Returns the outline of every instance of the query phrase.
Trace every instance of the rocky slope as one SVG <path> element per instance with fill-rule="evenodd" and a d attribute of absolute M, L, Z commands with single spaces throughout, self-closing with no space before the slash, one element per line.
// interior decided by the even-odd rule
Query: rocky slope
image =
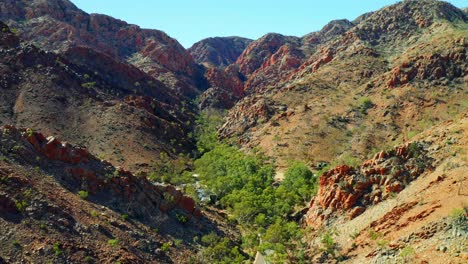
<path fill-rule="evenodd" d="M 68 0 L 26 1 L 3 0 L 0 3 L 0 19 L 7 23 L 11 27 L 18 31 L 21 38 L 45 50 L 60 53 L 66 52 L 70 48 L 77 46 L 84 46 L 105 54 L 119 61 L 131 63 L 185 96 L 193 97 L 199 94 L 201 89 L 205 86 L 203 78 L 203 71 L 193 60 L 191 56 L 176 40 L 171 38 L 161 31 L 142 29 L 137 26 L 128 24 L 123 21 L 108 16 L 97 14 L 88 14 L 80 10 Z"/>
<path fill-rule="evenodd" d="M 466 238 L 468 232 L 466 198 L 468 194 L 465 185 L 467 179 L 465 174 L 467 155 L 465 149 L 468 137 L 467 115 L 460 119 L 446 122 L 431 128 L 416 136 L 415 141 L 390 151 L 377 153 L 374 158 L 363 163 L 361 167 L 356 169 L 343 165 L 324 173 L 320 178 L 319 193 L 312 201 L 305 220 L 318 238 L 310 238 L 311 249 L 316 251 L 315 261 L 322 263 L 333 263 L 333 257 L 316 249 L 324 233 L 332 234 L 337 250 L 346 263 L 376 263 L 388 261 L 399 261 L 407 263 L 464 263 L 468 258 L 468 242 Z"/>
<path fill-rule="evenodd" d="M 180 112 L 185 103 L 160 82 L 133 66 L 115 61 L 105 54 L 82 47 L 70 48 L 66 53 L 66 57 L 43 51 L 31 45 L 22 43 L 9 29 L 6 25 L 1 24 L 1 53 L 0 64 L 2 97 L 0 99 L 0 123 L 32 127 L 45 133 L 58 135 L 62 138 L 75 144 L 88 145 L 90 150 L 95 154 L 134 170 L 149 170 L 155 159 L 162 152 L 175 156 L 178 152 L 190 152 L 193 143 L 187 136 L 194 118 L 189 105 L 185 106 L 189 110 L 184 113 Z"/>
<path fill-rule="evenodd" d="M 250 44 L 235 63 L 239 68 L 240 73 L 245 76 L 246 80 L 244 89 L 247 90 L 255 89 L 257 92 L 270 86 L 274 86 L 277 82 L 286 78 L 306 60 L 316 49 L 320 45 L 342 34 L 352 27 L 352 23 L 346 20 L 337 20 L 331 22 L 325 26 L 318 32 L 311 33 L 301 38 L 297 37 L 285 36 L 278 34 L 268 34 Z"/>
<path fill-rule="evenodd" d="M 1 147 L 0 176 L 0 227 L 2 231 L 0 253 L 2 263 L 30 263 L 35 262 L 74 263 L 114 263 L 118 261 L 122 263 L 184 263 L 189 261 L 190 256 L 195 257 L 197 245 L 191 240 L 195 236 L 215 232 L 222 234 L 227 229 L 208 219 L 206 214 L 197 207 L 193 199 L 186 196 L 172 186 L 155 186 L 144 177 L 136 177 L 131 173 L 95 157 L 84 148 L 70 145 L 51 136 L 47 137 L 30 129 L 20 129 L 10 126 L 3 126 L 0 132 Z"/>
<path fill-rule="evenodd" d="M 311 201 L 310 208 L 306 217 L 308 225 L 313 227 L 317 230 L 320 229 L 335 212 L 349 212 L 348 218 L 352 219 L 365 211 L 366 207 L 374 205 L 402 191 L 405 186 L 417 178 L 426 169 L 430 169 L 430 158 L 424 154 L 423 146 L 417 142 L 401 146 L 389 152 L 383 151 L 375 155 L 374 159 L 366 160 L 360 168 L 353 168 L 346 165 L 342 165 L 331 170 L 321 175 L 319 181 L 319 191 L 316 197 Z"/>
<path fill-rule="evenodd" d="M 185 263 L 201 249 L 197 239 L 211 231 L 235 239 L 236 228 L 225 223 L 220 216 L 198 208 L 194 201 L 172 186 L 154 185 L 144 176 L 168 161 L 163 158 L 187 160 L 196 145 L 192 136 L 197 109 L 192 100 L 197 97 L 201 108 L 231 109 L 218 133 L 220 138 L 266 156 L 277 168 L 279 176 L 291 160 L 303 161 L 315 172 L 322 170 L 317 194 L 306 208 L 290 216 L 295 221 L 303 216 L 303 224 L 308 226 L 304 240 L 309 245 L 304 255 L 311 255 L 316 263 L 379 263 L 390 261 L 433 263 L 464 263 L 467 259 L 466 167 L 468 79 L 468 18 L 466 12 L 447 3 L 433 0 L 405 1 L 361 16 L 352 21 L 334 20 L 321 30 L 299 37 L 268 34 L 254 41 L 238 38 L 214 38 L 201 41 L 188 51 L 161 31 L 144 29 L 104 15 L 86 14 L 66 0 L 0 1 L 0 39 L 0 125 L 5 125 L 0 131 L 0 231 L 0 262 L 115 263 Z M 182 171 L 189 165 L 181 161 Z"/>
<path fill-rule="evenodd" d="M 405 1 L 358 18 L 355 22 L 335 21 L 323 29 L 320 34 L 330 31 L 329 37 L 318 43 L 303 45 L 305 39 L 313 40 L 314 33 L 302 38 L 269 35 L 251 43 L 237 61 L 240 72 L 248 78 L 244 85 L 244 89 L 248 95 L 232 108 L 219 134 L 224 138 L 231 138 L 248 147 L 260 147 L 266 154 L 274 157 L 283 165 L 288 160 L 305 160 L 312 166 L 322 161 L 341 161 L 354 162 L 368 158 L 374 150 L 386 148 L 399 142 L 403 142 L 418 132 L 442 121 L 452 119 L 465 110 L 467 67 L 466 63 L 468 19 L 462 11 L 446 3 L 437 1 Z"/>
<path fill-rule="evenodd" d="M 238 37 L 216 37 L 212 38 L 208 38 L 200 41 L 196 43 L 190 48 L 188 50 L 193 57 L 196 62 L 210 68 L 214 67 L 217 68 L 223 68 L 235 62 L 245 49 L 252 41 L 252 40 L 246 38 Z"/>

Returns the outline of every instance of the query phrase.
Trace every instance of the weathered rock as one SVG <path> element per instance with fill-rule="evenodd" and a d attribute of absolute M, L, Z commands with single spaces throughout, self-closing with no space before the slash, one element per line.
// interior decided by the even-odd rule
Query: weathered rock
<path fill-rule="evenodd" d="M 328 219 L 340 214 L 346 214 L 351 219 L 364 212 L 367 206 L 376 204 L 389 197 L 391 193 L 397 193 L 403 190 L 404 186 L 402 183 L 414 164 L 424 162 L 426 166 L 430 166 L 431 162 L 429 157 L 425 156 L 425 152 L 419 143 L 416 142 L 396 147 L 394 151 L 386 152 L 381 152 L 374 156 L 374 159 L 365 161 L 361 167 L 353 168 L 346 165 L 339 166 L 323 174 L 319 179 L 319 189 L 315 198 L 311 201 L 309 210 L 306 216 L 306 221 L 308 225 L 315 229 L 319 229 Z M 393 166 L 401 166 L 405 172 L 396 175 L 391 174 L 392 169 L 389 165 L 389 160 L 392 160 Z M 425 169 L 420 169 L 413 179 L 420 175 Z M 332 214 L 323 214 L 328 211 Z"/>
<path fill-rule="evenodd" d="M 253 41 L 245 38 L 237 37 L 215 37 L 213 38 L 208 38 L 200 41 L 196 43 L 190 48 L 188 50 L 193 57 L 196 62 L 204 65 L 211 68 L 223 68 L 228 66 L 235 62 L 248 45 Z"/>
<path fill-rule="evenodd" d="M 191 97 L 198 95 L 203 88 L 203 78 L 201 69 L 193 60 L 191 55 L 178 42 L 161 31 L 144 29 L 137 26 L 128 24 L 123 21 L 102 14 L 88 14 L 77 8 L 74 4 L 67 0 L 53 1 L 13 1 L 9 0 L 0 3 L 0 20 L 4 20 L 17 29 L 22 39 L 29 41 L 47 51 L 64 52 L 71 47 L 76 46 L 90 47 L 96 51 L 103 53 L 122 61 L 130 60 L 132 64 L 156 78 L 160 77 L 165 79 L 165 84 L 185 95 Z"/>
<path fill-rule="evenodd" d="M 67 143 L 63 143 L 53 136 L 46 138 L 40 133 L 34 132 L 30 129 L 28 129 L 24 132 L 27 139 L 34 147 L 38 152 L 44 155 L 48 158 L 52 160 L 57 160 L 72 164 L 87 163 L 91 157 L 89 153 L 86 149 L 74 147 Z"/>

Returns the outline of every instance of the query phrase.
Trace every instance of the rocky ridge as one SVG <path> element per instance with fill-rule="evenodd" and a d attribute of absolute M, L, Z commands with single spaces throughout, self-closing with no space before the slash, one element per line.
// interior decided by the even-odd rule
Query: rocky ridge
<path fill-rule="evenodd" d="M 193 60 L 190 54 L 176 41 L 161 31 L 155 30 L 142 29 L 134 25 L 130 25 L 125 22 L 105 15 L 95 14 L 88 14 L 80 10 L 68 0 L 32 1 L 19 1 L 5 0 L 0 3 L 0 20 L 2 20 L 17 30 L 21 38 L 36 45 L 42 49 L 58 53 L 62 53 L 75 46 L 84 46 L 105 54 L 119 61 L 130 63 L 144 71 L 153 77 L 161 80 L 168 86 L 185 96 L 192 97 L 198 95 L 203 88 L 203 71 Z"/>
<path fill-rule="evenodd" d="M 179 98 L 165 85 L 133 66 L 114 60 L 105 54 L 83 47 L 70 48 L 64 56 L 41 50 L 32 45 L 21 42 L 9 29 L 6 25 L 2 25 L 0 72 L 2 77 L 0 85 L 2 90 L 0 123 L 34 127 L 46 133 L 57 134 L 71 143 L 89 146 L 91 151 L 134 170 L 149 170 L 155 156 L 162 152 L 175 156 L 175 152 L 180 151 L 191 152 L 190 147 L 194 144 L 187 136 L 194 118 L 195 107 Z M 118 144 L 124 137 L 128 145 Z M 180 140 L 180 145 L 173 143 Z M 185 107 L 187 111 L 180 111 Z"/>
<path fill-rule="evenodd" d="M 310 226 L 317 230 L 321 229 L 336 214 L 347 214 L 348 219 L 352 219 L 364 212 L 366 208 L 398 194 L 412 181 L 414 180 L 426 170 L 431 168 L 431 159 L 424 154 L 423 146 L 419 142 L 414 142 L 396 148 L 390 152 L 383 151 L 376 154 L 373 159 L 367 160 L 359 168 L 353 168 L 346 165 L 342 165 L 324 173 L 319 180 L 319 192 L 312 200 L 310 204 L 310 208 L 306 216 L 306 223 Z"/>
<path fill-rule="evenodd" d="M 48 260 L 84 263 L 90 260 L 108 263 L 115 261 L 138 263 L 157 261 L 163 263 L 186 261 L 194 251 L 194 245 L 188 242 L 193 236 L 218 230 L 217 224 L 210 221 L 191 198 L 172 186 L 154 185 L 144 177 L 136 177 L 131 173 L 95 157 L 84 148 L 76 147 L 51 136 L 47 137 L 30 129 L 18 129 L 12 126 L 4 126 L 0 131 L 1 149 L 0 174 L 1 178 L 0 201 L 0 225 L 3 230 L 11 230 L 0 238 L 2 246 L 1 255 L 11 257 L 2 261 L 31 261 Z M 162 243 L 167 243 L 167 248 L 161 250 Z M 54 241 L 61 241 L 55 247 Z"/>
<path fill-rule="evenodd" d="M 258 146 L 280 160 L 296 159 L 311 160 L 311 166 L 322 160 L 332 161 L 346 152 L 365 160 L 373 148 L 383 148 L 388 146 L 375 146 L 380 142 L 398 141 L 403 142 L 408 139 L 407 131 L 421 131 L 427 127 L 427 122 L 437 123 L 452 118 L 443 113 L 447 107 L 455 107 L 454 114 L 461 111 L 467 73 L 466 46 L 467 16 L 460 10 L 446 2 L 429 1 L 405 1 L 363 16 L 353 22 L 337 21 L 330 24 L 339 25 L 339 30 L 330 30 L 333 26 L 326 26 L 321 32 L 332 32 L 326 41 L 310 47 L 308 56 L 300 47 L 301 60 L 288 70 L 282 68 L 280 73 L 262 74 L 271 69 L 280 69 L 288 59 L 258 61 L 254 58 L 275 58 L 274 52 L 291 54 L 300 41 L 296 37 L 286 38 L 276 35 L 267 36 L 250 44 L 238 60 L 243 66 L 238 69 L 248 77 L 244 87 L 247 95 L 230 110 L 225 123 L 218 133 L 223 138 L 232 138 L 246 146 Z M 263 110 L 257 111 L 255 101 L 268 100 L 272 110 L 265 116 Z M 320 146 L 336 145 L 336 141 L 343 142 L 340 146 L 330 147 L 331 151 L 322 151 Z M 433 96 L 428 96 L 427 87 L 433 87 Z M 248 90 L 249 83 L 253 84 L 254 90 Z M 294 151 L 284 146 L 296 146 Z M 252 52 L 257 44 L 259 50 Z M 271 80 L 275 85 L 267 85 Z M 419 120 L 419 124 L 410 120 Z"/>
<path fill-rule="evenodd" d="M 196 62 L 205 66 L 209 68 L 224 68 L 234 63 L 241 54 L 245 49 L 253 40 L 245 38 L 239 37 L 216 37 L 204 39 L 192 45 L 188 50 L 193 57 Z"/>

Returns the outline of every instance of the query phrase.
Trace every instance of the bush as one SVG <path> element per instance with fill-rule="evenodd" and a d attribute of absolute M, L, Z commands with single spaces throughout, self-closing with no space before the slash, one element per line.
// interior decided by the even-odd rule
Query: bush
<path fill-rule="evenodd" d="M 335 251 L 337 248 L 337 244 L 334 240 L 331 232 L 326 232 L 322 237 L 320 241 L 321 241 L 323 248 L 324 251 L 334 256 L 335 255 Z"/>
<path fill-rule="evenodd" d="M 316 194 L 318 187 L 317 183 L 317 179 L 314 175 L 305 164 L 298 162 L 294 162 L 288 169 L 285 174 L 285 177 L 280 187 L 284 188 L 289 198 L 294 200 L 291 202 L 294 204 L 298 204 L 302 202 L 308 202 L 312 196 Z"/>
<path fill-rule="evenodd" d="M 19 212 L 20 210 L 20 212 L 24 211 L 27 206 L 27 202 L 25 201 L 17 201 L 15 204 L 15 205 Z"/>
<path fill-rule="evenodd" d="M 84 88 L 90 89 L 95 87 L 96 83 L 97 82 L 87 82 L 80 85 Z"/>
<path fill-rule="evenodd" d="M 365 114 L 367 114 L 367 110 L 373 107 L 374 105 L 370 98 L 366 97 L 362 97 L 358 102 L 358 106 L 357 107 L 360 113 Z"/>
<path fill-rule="evenodd" d="M 177 221 L 182 224 L 186 224 L 188 221 L 189 220 L 188 217 L 182 214 L 177 213 L 176 216 Z"/>
<path fill-rule="evenodd" d="M 107 244 L 110 246 L 115 248 L 116 247 L 119 245 L 119 240 L 117 239 L 111 239 L 109 240 L 108 240 Z"/>
<path fill-rule="evenodd" d="M 221 111 L 211 110 L 210 111 L 206 111 L 199 116 L 196 121 L 195 136 L 197 141 L 197 145 L 198 151 L 202 154 L 212 150 L 219 144 L 217 136 L 217 128 L 222 124 L 223 120 L 223 114 Z"/>
<path fill-rule="evenodd" d="M 406 259 L 414 255 L 415 254 L 415 250 L 411 247 L 410 246 L 406 246 L 406 247 L 402 249 L 399 255 L 403 258 Z"/>
<path fill-rule="evenodd" d="M 245 257 L 241 253 L 238 247 L 231 241 L 227 237 L 221 238 L 213 233 L 202 237 L 202 242 L 207 245 L 200 253 L 199 259 L 201 263 L 244 263 Z"/>
<path fill-rule="evenodd" d="M 89 195 L 88 191 L 82 190 L 81 189 L 78 193 L 79 197 L 80 195 L 80 198 L 84 199 L 87 199 Z"/>
<path fill-rule="evenodd" d="M 60 243 L 54 243 L 53 246 L 53 250 L 55 255 L 57 256 L 61 254 L 62 254 L 61 246 Z"/>
<path fill-rule="evenodd" d="M 453 208 L 450 213 L 449 216 L 452 223 L 457 226 L 461 226 L 466 225 L 467 218 L 468 212 L 468 207 L 463 207 L 465 208 Z"/>
<path fill-rule="evenodd" d="M 166 242 L 167 243 L 163 243 L 161 247 L 162 252 L 167 252 L 170 248 L 171 247 L 170 243 Z"/>
<path fill-rule="evenodd" d="M 383 236 L 383 234 L 370 229 L 369 230 L 369 238 L 372 240 L 376 240 L 381 237 Z"/>

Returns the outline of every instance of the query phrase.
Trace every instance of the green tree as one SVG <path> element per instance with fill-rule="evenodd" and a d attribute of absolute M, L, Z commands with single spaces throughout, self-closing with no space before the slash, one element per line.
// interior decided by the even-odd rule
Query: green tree
<path fill-rule="evenodd" d="M 298 204 L 310 201 L 311 197 L 316 194 L 318 188 L 317 183 L 317 178 L 310 170 L 305 164 L 298 162 L 294 162 L 288 169 L 285 174 L 285 177 L 278 191 L 279 195 L 285 199 L 289 201 L 290 204 Z"/>

